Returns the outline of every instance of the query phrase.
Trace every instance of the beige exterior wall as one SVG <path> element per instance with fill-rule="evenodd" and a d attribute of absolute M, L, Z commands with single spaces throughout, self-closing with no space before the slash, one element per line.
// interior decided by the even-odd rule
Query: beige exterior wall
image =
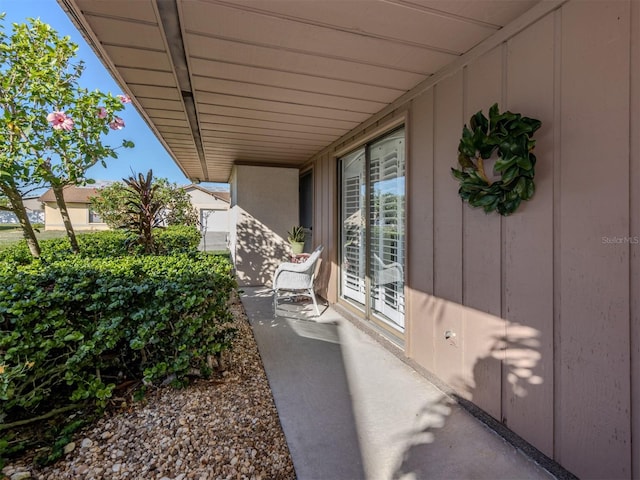
<path fill-rule="evenodd" d="M 502 43 L 470 60 L 423 92 L 314 159 L 315 199 L 314 240 L 327 246 L 321 281 L 322 293 L 332 302 L 338 301 L 337 153 L 394 119 L 406 114 L 409 149 L 407 183 L 407 356 L 436 375 L 550 457 L 581 478 L 632 478 L 640 475 L 640 193 L 640 3 L 631 1 L 573 1 L 537 20 Z M 461 202 L 450 169 L 457 164 L 457 147 L 463 124 L 479 109 L 486 111 L 496 101 L 503 108 L 542 120 L 543 127 L 536 133 L 536 195 L 512 216 L 487 215 Z M 453 340 L 443 338 L 446 330 L 457 333 Z"/>
<path fill-rule="evenodd" d="M 44 203 L 39 200 L 40 199 L 34 198 L 26 198 L 28 199 L 23 199 L 23 203 L 27 211 L 43 211 L 44 209 Z"/>
<path fill-rule="evenodd" d="M 110 228 L 104 223 L 89 223 L 89 209 L 87 204 L 73 203 L 67 203 L 67 207 L 71 222 L 75 230 L 107 230 Z M 45 203 L 45 230 L 64 230 L 64 224 L 58 207 L 52 203 Z"/>
<path fill-rule="evenodd" d="M 298 212 L 298 183 L 299 169 L 289 168 L 261 167 L 240 165 L 234 167 L 231 180 L 230 239 L 230 249 L 236 267 L 238 281 L 241 286 L 260 285 L 270 285 L 274 271 L 279 263 L 289 259 L 290 248 L 287 239 L 287 231 L 299 223 Z"/>
<path fill-rule="evenodd" d="M 198 220 L 202 221 L 201 210 L 215 210 L 215 212 L 208 217 L 207 232 L 229 232 L 229 203 L 219 199 L 207 193 L 197 189 L 191 189 L 187 191 L 191 199 L 191 203 L 197 212 Z"/>

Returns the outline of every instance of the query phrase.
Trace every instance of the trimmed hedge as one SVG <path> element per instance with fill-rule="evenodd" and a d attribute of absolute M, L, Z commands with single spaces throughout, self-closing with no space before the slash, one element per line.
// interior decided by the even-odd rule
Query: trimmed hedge
<path fill-rule="evenodd" d="M 201 235 L 197 227 L 178 225 L 161 229 L 157 229 L 154 233 L 154 241 L 159 254 L 178 253 L 186 253 L 195 252 L 201 240 Z"/>
<path fill-rule="evenodd" d="M 60 402 L 94 401 L 103 406 L 117 384 L 132 378 L 143 378 L 145 383 L 158 383 L 171 376 L 181 384 L 194 369 L 205 375 L 211 372 L 207 359 L 229 348 L 234 334 L 227 302 L 235 286 L 230 263 L 223 257 L 199 254 L 188 255 L 123 257 L 114 259 L 90 259 L 77 257 L 45 264 L 38 262 L 17 268 L 0 263 L 0 418 L 9 419 L 29 416 Z"/>
<path fill-rule="evenodd" d="M 134 254 L 141 254 L 141 247 L 133 242 L 126 232 L 119 230 L 109 230 L 90 233 L 78 234 L 77 238 L 80 249 L 80 257 L 101 258 L 119 257 Z M 193 253 L 197 251 L 201 236 L 197 228 L 188 226 L 171 226 L 154 230 L 154 239 L 158 254 Z M 41 258 L 47 261 L 52 261 L 64 258 L 71 254 L 71 248 L 68 238 L 62 238 L 40 240 Z M 14 245 L 0 251 L 0 260 L 25 265 L 34 261 L 24 240 Z"/>

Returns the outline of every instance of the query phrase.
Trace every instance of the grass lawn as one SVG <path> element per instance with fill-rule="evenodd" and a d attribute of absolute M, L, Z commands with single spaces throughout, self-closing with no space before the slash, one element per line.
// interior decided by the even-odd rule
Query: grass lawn
<path fill-rule="evenodd" d="M 0 250 L 8 246 L 16 243 L 23 239 L 22 231 L 20 227 L 13 224 L 9 225 L 0 225 Z M 45 231 L 43 226 L 39 226 L 38 228 L 41 232 L 36 232 L 36 236 L 38 240 L 63 237 L 67 234 L 63 231 Z"/>

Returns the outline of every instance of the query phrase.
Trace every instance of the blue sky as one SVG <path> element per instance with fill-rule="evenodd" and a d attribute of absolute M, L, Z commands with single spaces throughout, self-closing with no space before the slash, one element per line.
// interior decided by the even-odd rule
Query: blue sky
<path fill-rule="evenodd" d="M 97 165 L 89 170 L 88 177 L 97 180 L 118 180 L 130 176 L 132 171 L 145 173 L 152 168 L 155 177 L 166 177 L 172 182 L 182 185 L 190 183 L 130 103 L 120 116 L 124 119 L 126 126 L 122 131 L 114 132 L 113 139 L 107 136 L 107 143 L 113 145 L 120 144 L 123 138 L 135 142 L 135 148 L 118 150 L 118 159 L 107 159 L 107 168 Z M 84 40 L 55 0 L 0 0 L 0 12 L 7 13 L 4 22 L 5 33 L 11 34 L 11 23 L 24 23 L 27 18 L 37 18 L 53 27 L 60 36 L 70 36 L 73 42 L 79 46 L 77 59 L 85 61 L 85 70 L 80 82 L 84 87 L 119 94 L 121 90 Z M 216 186 L 216 184 L 203 184 L 203 186 Z"/>

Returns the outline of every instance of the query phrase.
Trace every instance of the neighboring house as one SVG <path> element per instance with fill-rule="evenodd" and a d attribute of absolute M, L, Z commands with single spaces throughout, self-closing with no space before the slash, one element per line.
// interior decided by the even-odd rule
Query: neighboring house
<path fill-rule="evenodd" d="M 45 219 L 44 205 L 39 197 L 23 197 L 23 203 L 27 212 L 27 214 L 31 223 L 44 223 Z"/>
<path fill-rule="evenodd" d="M 44 206 L 38 197 L 23 197 L 23 203 L 27 212 L 27 216 L 32 224 L 39 223 L 44 223 L 45 219 Z M 0 224 L 17 224 L 18 220 L 13 212 L 4 211 L 0 211 Z"/>
<path fill-rule="evenodd" d="M 230 196 L 229 192 L 215 191 L 209 190 L 197 185 L 193 184 L 184 187 L 185 191 L 190 195 L 192 204 L 198 213 L 198 219 L 201 231 L 206 232 L 229 232 L 229 214 Z"/>
<path fill-rule="evenodd" d="M 75 230 L 107 230 L 109 227 L 101 219 L 90 207 L 90 198 L 98 195 L 98 189 L 91 187 L 81 187 L 69 186 L 64 188 L 64 196 L 70 219 Z M 64 230 L 63 220 L 56 202 L 53 190 L 49 188 L 38 200 L 44 203 L 45 219 L 45 230 Z"/>
<path fill-rule="evenodd" d="M 230 194 L 226 192 L 211 191 L 194 184 L 184 187 L 191 198 L 191 203 L 198 213 L 198 219 L 202 231 L 213 232 L 229 232 L 229 200 Z M 90 198 L 99 195 L 99 188 L 91 187 L 77 187 L 69 186 L 64 189 L 64 194 L 72 224 L 76 230 L 105 230 L 109 228 L 90 207 Z M 54 197 L 53 190 L 51 188 L 37 200 L 44 204 L 44 216 L 45 230 L 64 230 L 62 219 Z"/>
<path fill-rule="evenodd" d="M 640 53 L 640 2 L 633 0 L 426 1 L 419 0 L 316 2 L 150 0 L 130 3 L 58 0 L 103 62 L 111 70 L 190 181 L 231 183 L 231 251 L 240 285 L 268 284 L 274 269 L 287 255 L 286 232 L 295 224 L 313 227 L 313 245 L 325 245 L 318 292 L 336 309 L 348 311 L 392 340 L 410 363 L 432 373 L 539 450 L 581 478 L 640 478 Z M 462 202 L 450 168 L 456 167 L 462 127 L 479 110 L 486 112 L 497 101 L 501 107 L 543 121 L 536 135 L 536 194 L 510 217 L 487 214 Z"/>

